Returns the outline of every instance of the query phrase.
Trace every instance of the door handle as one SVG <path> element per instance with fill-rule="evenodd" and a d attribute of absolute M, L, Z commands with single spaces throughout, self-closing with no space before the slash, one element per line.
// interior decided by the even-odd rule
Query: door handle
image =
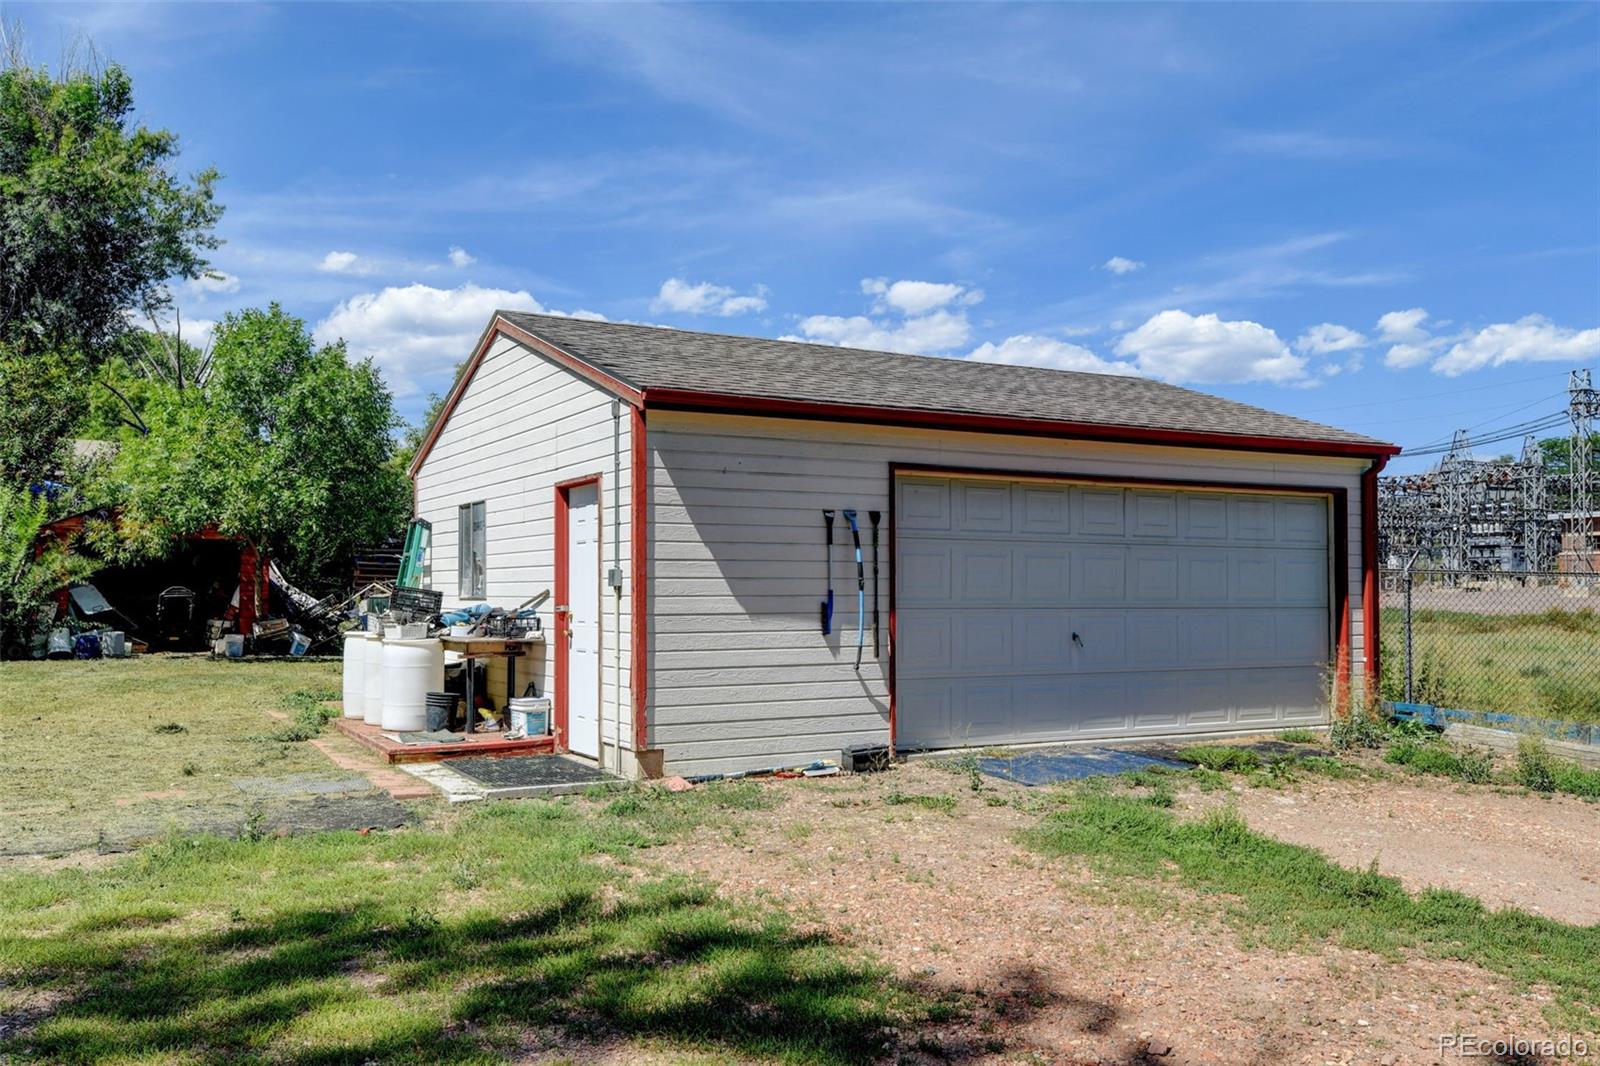
<path fill-rule="evenodd" d="M 1071 637 L 1072 642 L 1079 647 L 1083 647 L 1083 642 L 1080 636 L 1077 632 L 1072 632 Z"/>

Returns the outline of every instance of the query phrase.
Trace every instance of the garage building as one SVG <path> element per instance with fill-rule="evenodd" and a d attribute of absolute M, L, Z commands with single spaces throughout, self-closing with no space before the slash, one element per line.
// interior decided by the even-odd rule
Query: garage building
<path fill-rule="evenodd" d="M 496 313 L 413 463 L 417 516 L 432 523 L 429 576 L 448 606 L 483 601 L 509 607 L 548 587 L 558 608 L 537 677 L 554 694 L 557 747 L 633 773 L 709 774 L 805 763 L 856 744 L 891 742 L 897 750 L 1245 731 L 1325 722 L 1331 694 L 1377 676 L 1375 477 L 1397 448 L 1375 439 L 1145 379 L 876 352 L 504 311 Z M 856 566 L 845 510 L 862 528 L 866 614 L 859 672 Z M 833 625 L 824 636 L 825 511 L 833 511 Z M 870 512 L 881 514 L 875 588 Z M 876 657 L 871 609 L 881 606 Z"/>

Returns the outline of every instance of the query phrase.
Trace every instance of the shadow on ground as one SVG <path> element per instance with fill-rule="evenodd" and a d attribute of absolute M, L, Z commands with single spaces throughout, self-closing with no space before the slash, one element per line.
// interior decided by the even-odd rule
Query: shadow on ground
<path fill-rule="evenodd" d="M 979 999 L 893 978 L 825 938 L 761 919 L 729 919 L 704 888 L 664 882 L 619 902 L 581 891 L 523 915 L 449 920 L 417 911 L 398 921 L 366 906 L 300 909 L 210 932 L 172 936 L 156 914 L 130 919 L 114 958 L 95 951 L 79 956 L 64 942 L 48 963 L 14 977 L 12 985 L 49 1006 L 12 1014 L 10 1039 L 0 1039 L 0 1057 L 61 1063 L 168 1057 L 203 1063 L 263 1061 L 309 1064 L 392 1062 L 466 1063 L 540 1054 L 627 1058 L 653 1042 L 736 1057 L 815 1063 L 857 1063 L 893 1054 L 902 1062 L 969 1062 L 1008 1051 L 1002 1031 L 1025 1025 L 1041 1011 L 1067 1011 L 1085 1033 L 1110 1032 L 1118 1020 L 1115 1006 L 1063 995 L 1028 967 L 995 978 L 995 996 Z M 1157 1062 L 1133 1046 L 1119 1063 Z"/>

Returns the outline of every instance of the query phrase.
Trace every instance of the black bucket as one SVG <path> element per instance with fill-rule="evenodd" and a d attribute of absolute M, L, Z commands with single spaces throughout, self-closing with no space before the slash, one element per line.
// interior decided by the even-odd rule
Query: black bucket
<path fill-rule="evenodd" d="M 429 732 L 448 729 L 451 718 L 460 698 L 457 694 L 446 692 L 428 692 L 425 697 L 426 707 L 426 727 Z"/>

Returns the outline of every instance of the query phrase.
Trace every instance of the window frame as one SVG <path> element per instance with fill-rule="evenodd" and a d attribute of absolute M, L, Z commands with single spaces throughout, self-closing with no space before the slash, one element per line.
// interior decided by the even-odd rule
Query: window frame
<path fill-rule="evenodd" d="M 480 500 L 458 505 L 458 538 L 457 543 L 458 565 L 458 597 L 463 600 L 485 600 L 487 596 L 487 501 Z"/>

